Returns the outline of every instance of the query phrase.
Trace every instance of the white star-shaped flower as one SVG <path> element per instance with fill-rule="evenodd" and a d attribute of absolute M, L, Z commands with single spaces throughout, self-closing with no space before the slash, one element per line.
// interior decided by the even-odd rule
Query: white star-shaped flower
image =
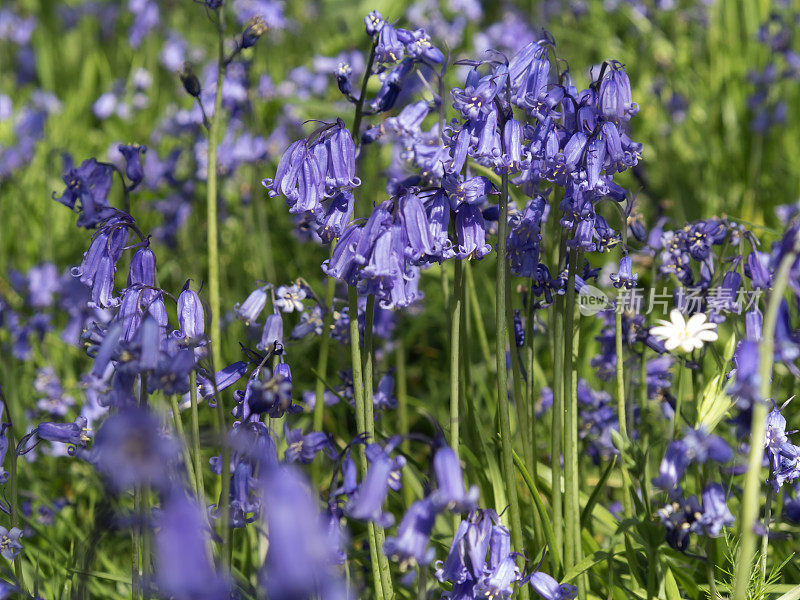
<path fill-rule="evenodd" d="M 658 325 L 650 329 L 650 333 L 660 340 L 664 341 L 666 350 L 671 351 L 679 348 L 685 352 L 690 352 L 703 346 L 704 342 L 710 342 L 718 340 L 717 325 L 713 323 L 708 323 L 706 314 L 700 313 L 694 314 L 686 321 L 682 313 L 677 309 L 673 309 L 670 314 L 670 320 L 657 320 Z"/>

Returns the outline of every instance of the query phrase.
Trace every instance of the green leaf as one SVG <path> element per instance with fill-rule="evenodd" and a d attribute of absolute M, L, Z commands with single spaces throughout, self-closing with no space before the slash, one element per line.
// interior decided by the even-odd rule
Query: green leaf
<path fill-rule="evenodd" d="M 521 459 L 516 452 L 512 452 L 515 465 L 519 471 L 534 500 L 545 530 L 545 535 L 550 551 L 551 560 L 555 571 L 561 572 L 560 557 L 560 548 L 556 545 L 553 527 L 537 488 Z"/>
<path fill-rule="evenodd" d="M 598 482 L 595 486 L 590 496 L 588 501 L 585 505 L 581 514 L 580 521 L 581 528 L 586 528 L 591 517 L 593 509 L 605 487 L 607 482 L 616 463 L 617 456 L 614 456 L 611 462 L 606 468 L 603 474 Z"/>
<path fill-rule="evenodd" d="M 667 600 L 681 600 L 681 595 L 675 578 L 670 568 L 665 569 L 665 592 Z"/>

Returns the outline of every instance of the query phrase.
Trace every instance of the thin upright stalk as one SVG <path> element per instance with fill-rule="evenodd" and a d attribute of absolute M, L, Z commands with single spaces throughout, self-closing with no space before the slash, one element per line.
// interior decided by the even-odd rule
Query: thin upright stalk
<path fill-rule="evenodd" d="M 527 404 L 526 398 L 522 392 L 522 380 L 518 348 L 516 342 L 516 333 L 511 326 L 508 332 L 511 361 L 513 395 L 517 411 L 518 432 L 523 446 L 523 456 L 529 469 L 532 462 L 532 457 L 529 436 Z M 506 292 L 507 296 L 506 309 L 506 323 L 513 324 L 513 310 L 511 304 L 511 292 L 510 279 L 506 279 Z"/>
<path fill-rule="evenodd" d="M 378 41 L 377 35 L 371 47 L 361 84 L 360 95 L 356 103 L 356 107 L 352 129 L 352 133 L 356 145 L 360 146 L 360 137 L 359 132 L 360 126 L 363 116 L 363 108 L 366 98 L 366 91 L 369 78 L 370 78 L 375 56 L 375 52 Z"/>
<path fill-rule="evenodd" d="M 217 147 L 222 117 L 222 91 L 225 74 L 224 40 L 225 30 L 225 9 L 218 9 L 216 13 L 218 28 L 218 55 L 217 76 L 214 105 L 214 112 L 209 127 L 207 173 L 207 235 L 208 257 L 208 281 L 210 306 L 209 333 L 215 365 L 222 365 L 221 348 L 221 313 L 218 236 L 217 191 Z"/>
<path fill-rule="evenodd" d="M 355 288 L 349 285 L 348 289 L 350 337 L 354 403 L 357 429 L 359 434 L 366 432 L 364 386 L 362 367 L 362 360 L 358 322 L 358 296 Z M 374 528 L 371 521 L 368 525 L 368 541 L 375 594 L 376 598 L 381 600 L 385 599 L 381 577 L 379 562 L 377 557 L 378 553 Z M 358 455 L 362 480 L 367 471 L 367 460 L 363 445 L 359 445 Z"/>
<path fill-rule="evenodd" d="M 468 260 L 464 267 L 466 286 L 469 296 L 469 307 L 473 317 L 473 321 L 479 344 L 481 350 L 481 354 L 488 369 L 492 366 L 491 354 L 482 314 L 478 300 L 477 293 L 472 270 L 472 265 Z"/>
<path fill-rule="evenodd" d="M 553 366 L 554 372 L 551 435 L 551 466 L 552 472 L 551 503 L 554 523 L 563 523 L 562 465 L 563 431 L 564 416 L 563 409 L 564 401 L 563 388 L 565 320 L 564 295 L 558 295 L 552 307 L 553 351 Z M 561 563 L 566 565 L 566 556 L 564 550 L 564 528 L 556 526 L 554 533 L 558 548 L 553 550 L 561 553 Z M 566 250 L 566 240 L 562 229 L 558 263 L 560 270 Z"/>
<path fill-rule="evenodd" d="M 617 403 L 619 432 L 624 447 L 628 442 L 626 401 L 625 392 L 622 335 L 622 314 L 619 306 L 615 312 L 615 341 L 616 363 Z M 623 505 L 625 517 L 630 518 L 634 516 L 630 486 L 630 482 L 625 461 L 626 450 L 623 446 L 620 451 L 620 466 L 623 483 Z"/>
<path fill-rule="evenodd" d="M 209 330 L 213 369 L 223 366 L 222 352 L 220 283 L 218 241 L 217 188 L 217 147 L 222 119 L 222 92 L 226 68 L 224 52 L 225 20 L 224 6 L 215 11 L 218 33 L 218 49 L 217 76 L 214 105 L 214 112 L 210 122 L 208 144 L 207 179 L 207 221 L 208 277 L 210 308 L 210 317 Z M 227 443 L 227 433 L 226 412 L 221 395 L 215 390 L 218 435 L 221 446 L 220 511 L 220 528 L 221 538 L 220 553 L 223 570 L 227 572 L 230 568 L 230 534 L 229 519 L 230 453 Z"/>
<path fill-rule="evenodd" d="M 749 453 L 739 520 L 740 534 L 740 543 L 735 568 L 733 600 L 745 600 L 752 573 L 756 542 L 754 529 L 759 511 L 758 499 L 761 485 L 761 464 L 763 457 L 766 428 L 767 406 L 766 401 L 771 395 L 771 378 L 774 361 L 774 338 L 779 307 L 787 286 L 790 270 L 800 250 L 800 235 L 791 250 L 787 252 L 778 267 L 763 324 L 762 338 L 759 347 L 760 398 L 753 404 Z"/>
<path fill-rule="evenodd" d="M 367 298 L 365 311 L 364 348 L 364 369 L 363 373 L 365 428 L 369 441 L 375 443 L 373 386 L 374 372 L 374 340 L 373 329 L 375 305 L 375 297 L 371 293 Z M 391 575 L 388 558 L 382 549 L 385 541 L 385 533 L 382 526 L 373 523 L 377 556 L 380 569 L 380 575 L 384 596 L 388 599 L 393 598 Z"/>
<path fill-rule="evenodd" d="M 315 396 L 315 402 L 313 418 L 313 431 L 321 431 L 323 426 L 324 412 L 324 402 L 325 380 L 327 377 L 327 368 L 329 351 L 331 327 L 333 320 L 333 307 L 336 279 L 330 276 L 326 281 L 325 302 L 325 313 L 323 317 L 323 328 L 316 371 L 318 375 L 316 383 Z"/>
<path fill-rule="evenodd" d="M 149 522 L 151 514 L 149 491 L 148 487 L 138 487 L 137 491 L 139 498 L 139 511 L 136 516 L 138 522 L 140 550 L 139 552 L 141 561 L 140 582 L 147 582 L 151 561 L 151 557 L 150 536 L 145 526 Z M 140 379 L 139 404 L 144 409 L 148 406 L 148 379 L 146 374 L 141 374 Z"/>
<path fill-rule="evenodd" d="M 530 449 L 530 461 L 528 466 L 534 482 L 538 479 L 538 464 L 539 458 L 535 423 L 534 376 L 537 365 L 534 346 L 534 324 L 535 312 L 533 298 L 529 296 L 527 311 L 526 328 L 527 374 L 525 391 Z M 544 538 L 541 526 L 537 526 L 535 531 L 534 540 L 536 547 L 541 547 L 544 542 Z M 534 516 L 538 525 L 542 525 L 541 518 L 537 511 Z M 555 548 L 551 552 L 558 552 Z"/>
<path fill-rule="evenodd" d="M 408 405 L 407 380 L 405 346 L 402 335 L 399 335 L 395 343 L 396 367 L 395 379 L 396 377 L 398 408 L 399 434 L 404 437 L 401 447 L 402 452 L 407 457 L 410 453 L 410 444 L 407 438 L 410 428 Z M 413 501 L 413 492 L 409 484 L 409 480 L 411 476 L 407 469 L 404 469 L 404 474 L 403 497 L 406 506 L 410 506 Z"/>
<path fill-rule="evenodd" d="M 204 502 L 205 498 L 204 475 L 203 476 L 204 467 L 202 454 L 200 444 L 199 421 L 199 416 L 197 394 L 196 372 L 193 369 L 190 375 L 190 405 L 191 427 L 191 438 L 192 452 L 194 467 L 194 474 L 196 481 L 196 492 L 199 501 Z"/>
<path fill-rule="evenodd" d="M 575 512 L 578 492 L 576 485 L 578 433 L 577 412 L 577 396 L 573 391 L 573 359 L 575 319 L 575 274 L 577 266 L 577 251 L 572 247 L 569 252 L 569 263 L 565 307 L 564 356 L 563 379 L 564 439 L 564 470 L 565 484 L 564 507 L 565 537 L 565 568 L 568 569 L 578 562 L 578 549 L 576 545 L 576 538 L 579 534 L 580 522 L 580 514 Z"/>
<path fill-rule="evenodd" d="M 507 488 L 509 502 L 511 538 L 514 549 L 519 552 L 524 552 L 520 511 L 513 457 L 513 441 L 511 435 L 506 358 L 507 323 L 506 318 L 506 289 L 507 267 L 506 246 L 508 231 L 508 174 L 503 172 L 499 208 L 496 275 L 496 300 L 495 321 L 496 329 L 495 348 L 497 372 L 497 396 L 501 443 L 503 475 Z M 520 588 L 519 597 L 526 600 L 529 596 L 527 585 Z"/>
<path fill-rule="evenodd" d="M 190 485 L 196 497 L 199 497 L 199 492 L 197 488 L 197 479 L 194 473 L 194 465 L 189 447 L 187 443 L 178 401 L 178 396 L 175 394 L 170 394 L 170 406 L 172 411 L 174 424 L 176 432 L 181 448 L 186 470 Z"/>
<path fill-rule="evenodd" d="M 459 375 L 460 357 L 460 334 L 463 291 L 463 267 L 462 260 L 456 260 L 454 267 L 454 280 L 453 293 L 449 308 L 450 318 L 450 439 L 450 446 L 458 456 L 460 439 L 459 434 L 459 387 L 460 379 Z"/>

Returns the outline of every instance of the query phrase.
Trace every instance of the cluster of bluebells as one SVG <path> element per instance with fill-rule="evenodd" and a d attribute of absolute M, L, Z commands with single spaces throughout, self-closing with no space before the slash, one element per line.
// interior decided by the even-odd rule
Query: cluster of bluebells
<path fill-rule="evenodd" d="M 17 13 L 10 4 L 0 10 L 0 47 L 4 51 L 6 71 L 9 75 L 13 74 L 14 94 L 0 93 L 0 124 L 7 122 L 12 124 L 12 137 L 7 144 L 0 144 L 0 183 L 12 178 L 15 173 L 30 163 L 34 156 L 37 144 L 44 137 L 45 126 L 49 117 L 61 111 L 61 103 L 55 95 L 37 87 L 39 80 L 37 73 L 36 57 L 32 43 L 32 38 L 39 24 L 34 16 L 23 16 Z"/>
<path fill-rule="evenodd" d="M 727 506 L 727 494 L 724 486 L 716 482 L 710 482 L 704 488 L 701 495 L 702 504 L 694 494 L 685 499 L 681 484 L 688 469 L 693 465 L 703 465 L 715 463 L 729 463 L 733 458 L 733 451 L 723 439 L 701 429 L 687 429 L 683 438 L 670 442 L 659 467 L 659 475 L 653 479 L 653 484 L 667 492 L 671 502 L 657 512 L 666 530 L 666 539 L 670 546 L 681 551 L 686 551 L 690 542 L 691 533 L 701 533 L 714 537 L 719 535 L 723 528 L 734 524 L 734 518 Z"/>
<path fill-rule="evenodd" d="M 748 107 L 752 113 L 751 128 L 758 133 L 765 134 L 771 130 L 784 124 L 789 117 L 789 107 L 782 91 L 782 82 L 796 82 L 800 76 L 800 55 L 795 49 L 796 30 L 800 21 L 800 13 L 786 9 L 772 11 L 767 20 L 758 29 L 758 41 L 769 49 L 770 59 L 766 66 L 760 70 L 751 69 L 748 73 L 748 78 L 754 89 L 748 100 Z"/>

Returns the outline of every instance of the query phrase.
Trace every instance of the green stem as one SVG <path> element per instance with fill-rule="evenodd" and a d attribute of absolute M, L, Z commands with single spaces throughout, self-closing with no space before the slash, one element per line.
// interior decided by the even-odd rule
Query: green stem
<path fill-rule="evenodd" d="M 7 435 L 9 447 L 12 451 L 9 474 L 10 492 L 10 497 L 9 501 L 10 509 L 10 523 L 12 528 L 19 526 L 18 500 L 18 456 L 16 452 L 16 441 L 13 426 L 9 426 Z M 17 554 L 14 559 L 14 571 L 19 587 L 23 592 L 27 591 L 25 586 L 21 560 L 21 556 Z M 13 423 L 8 412 L 8 406 L 6 402 L 6 410 L 9 421 Z"/>
<path fill-rule="evenodd" d="M 365 430 L 371 443 L 375 441 L 373 384 L 374 376 L 374 340 L 373 329 L 375 306 L 375 297 L 371 293 L 367 298 L 365 314 L 364 344 L 365 348 L 364 357 L 364 370 L 363 374 L 364 388 Z M 390 568 L 387 555 L 383 552 L 385 533 L 382 526 L 374 524 L 375 541 L 380 570 L 380 574 L 384 597 L 390 600 L 394 597 L 392 585 Z"/>
<path fill-rule="evenodd" d="M 358 434 L 366 432 L 364 388 L 358 319 L 358 296 L 355 288 L 349 285 L 348 290 L 351 356 L 356 424 Z M 374 527 L 370 521 L 368 525 L 368 540 L 375 597 L 379 599 L 385 599 L 383 591 Z M 362 481 L 367 471 L 367 460 L 363 444 L 358 444 L 358 451 L 359 461 Z"/>
<path fill-rule="evenodd" d="M 196 480 L 196 491 L 199 502 L 205 502 L 204 471 L 203 459 L 200 445 L 199 418 L 197 392 L 196 371 L 192 370 L 190 374 L 190 402 L 191 424 L 191 440 L 194 465 L 194 473 Z"/>
<path fill-rule="evenodd" d="M 190 484 L 196 497 L 199 497 L 199 492 L 197 488 L 197 479 L 194 473 L 194 465 L 186 439 L 181 415 L 177 395 L 171 393 L 170 401 L 176 433 L 180 444 L 184 462 Z"/>
<path fill-rule="evenodd" d="M 765 531 L 762 537 L 762 543 L 760 561 L 760 566 L 761 582 L 766 584 L 767 578 L 767 559 L 769 540 L 769 534 L 771 514 L 772 505 L 774 498 L 774 488 L 769 484 L 765 504 L 764 527 Z"/>
<path fill-rule="evenodd" d="M 322 431 L 324 419 L 324 403 L 325 381 L 327 377 L 327 368 L 329 356 L 330 337 L 333 320 L 333 304 L 335 291 L 336 279 L 328 276 L 326 283 L 322 338 L 320 344 L 316 372 L 315 404 L 313 414 L 313 431 Z M 312 480 L 316 482 L 319 478 L 320 461 L 316 460 L 312 466 Z M 335 245 L 332 244 L 331 253 Z"/>
<path fill-rule="evenodd" d="M 472 264 L 468 260 L 464 266 L 466 285 L 470 300 L 469 303 L 477 336 L 483 359 L 489 370 L 492 364 L 490 349 L 482 314 L 478 300 L 476 288 L 472 271 Z"/>
<path fill-rule="evenodd" d="M 150 537 L 149 533 L 146 529 L 146 525 L 149 521 L 151 516 L 149 488 L 145 487 L 138 488 L 139 502 L 139 511 L 136 516 L 140 523 L 139 528 L 139 534 L 141 565 L 141 582 L 148 581 L 151 559 Z M 139 404 L 143 408 L 148 408 L 148 379 L 147 374 L 140 375 L 140 391 Z M 148 595 L 145 590 L 144 595 Z"/>
<path fill-rule="evenodd" d="M 408 434 L 410 429 L 408 406 L 406 359 L 404 340 L 401 334 L 396 341 L 396 377 L 398 408 L 399 434 L 405 438 Z M 403 496 L 406 507 L 410 505 L 413 501 L 413 492 L 409 483 L 411 475 L 408 469 L 403 469 L 404 482 L 403 487 Z M 401 445 L 401 450 L 405 456 L 410 456 L 410 444 L 408 439 L 404 439 Z"/>
<path fill-rule="evenodd" d="M 527 465 L 532 465 L 532 457 L 531 446 L 528 434 L 529 430 L 528 416 L 526 399 L 522 392 L 522 380 L 518 348 L 516 344 L 516 335 L 514 330 L 508 330 L 512 372 L 512 388 L 517 411 L 517 428 L 523 447 L 523 456 Z M 511 304 L 511 290 L 510 279 L 506 278 L 506 287 L 507 300 L 506 305 L 506 322 L 513 325 L 513 310 Z"/>
<path fill-rule="evenodd" d="M 624 377 L 622 330 L 622 314 L 618 306 L 615 315 L 615 341 L 616 359 L 617 403 L 619 432 L 623 445 L 620 449 L 620 466 L 623 483 L 623 504 L 625 517 L 630 518 L 634 516 L 629 478 L 626 465 L 626 449 L 628 442 Z"/>
<path fill-rule="evenodd" d="M 371 47 L 361 84 L 360 95 L 357 101 L 352 130 L 352 134 L 354 138 L 356 146 L 360 146 L 360 137 L 359 132 L 360 126 L 363 116 L 363 108 L 366 97 L 366 91 L 369 78 L 370 78 L 375 56 L 375 52 L 378 41 L 377 35 Z"/>
<path fill-rule="evenodd" d="M 564 446 L 565 450 L 565 493 L 564 508 L 565 530 L 565 569 L 573 566 L 582 560 L 582 553 L 579 494 L 580 493 L 578 472 L 579 464 L 578 433 L 577 372 L 575 368 L 576 354 L 579 347 L 580 326 L 575 322 L 575 279 L 577 270 L 578 252 L 572 247 L 569 251 L 569 258 L 565 313 L 564 374 L 563 392 L 565 420 Z M 585 598 L 585 576 L 579 576 L 576 581 L 580 596 Z"/>
<path fill-rule="evenodd" d="M 222 90 L 225 77 L 226 66 L 224 52 L 225 20 L 225 11 L 223 7 L 216 10 L 218 37 L 218 55 L 214 110 L 209 129 L 207 172 L 207 231 L 210 315 L 209 331 L 212 361 L 212 371 L 224 364 L 222 354 L 220 281 L 218 243 L 217 186 L 217 147 L 222 118 Z M 225 409 L 222 396 L 215 390 L 217 420 L 219 441 L 221 445 L 220 516 L 221 543 L 220 548 L 221 563 L 224 571 L 230 571 L 230 536 L 229 517 L 230 453 L 227 442 L 227 429 Z"/>
<path fill-rule="evenodd" d="M 459 375 L 460 355 L 460 333 L 463 291 L 463 260 L 456 260 L 454 267 L 454 282 L 452 300 L 449 307 L 450 317 L 450 438 L 450 445 L 454 452 L 459 456 L 459 387 L 460 379 Z"/>
<path fill-rule="evenodd" d="M 552 306 L 553 348 L 553 367 L 554 371 L 551 437 L 551 466 L 552 472 L 551 503 L 553 515 L 552 521 L 557 524 L 563 524 L 563 512 L 562 467 L 561 463 L 563 443 L 564 406 L 563 383 L 564 361 L 564 337 L 565 329 L 564 321 L 565 311 L 563 295 L 558 295 Z M 556 525 L 554 533 L 558 548 L 553 550 L 561 553 L 561 563 L 566 564 L 566 555 L 564 551 L 564 528 Z M 558 263 L 560 270 L 566 250 L 566 240 L 562 229 Z"/>
<path fill-rule="evenodd" d="M 766 427 L 767 407 L 766 400 L 771 397 L 771 378 L 774 361 L 774 339 L 778 313 L 781 301 L 787 286 L 790 270 L 800 250 L 800 236 L 798 236 L 791 251 L 787 252 L 778 267 L 763 324 L 763 331 L 759 349 L 760 399 L 753 404 L 751 427 L 750 448 L 739 520 L 740 534 L 740 543 L 735 568 L 734 589 L 733 600 L 745 600 L 752 572 L 756 543 L 754 528 L 758 517 L 759 507 L 758 497 L 761 485 L 761 463 L 763 458 Z"/>
<path fill-rule="evenodd" d="M 218 366 L 223 364 L 221 353 L 221 309 L 218 240 L 217 189 L 217 147 L 222 116 L 222 89 L 225 76 L 224 52 L 225 10 L 219 8 L 216 12 L 218 27 L 218 65 L 213 117 L 210 124 L 208 143 L 207 180 L 207 234 L 208 256 L 208 279 L 210 306 L 209 333 L 214 361 Z"/>
<path fill-rule="evenodd" d="M 709 600 L 717 600 L 720 598 L 716 584 L 715 561 L 715 557 L 714 538 L 708 537 L 706 541 L 707 556 L 706 559 L 707 575 L 709 586 Z"/>
<path fill-rule="evenodd" d="M 508 231 L 508 174 L 503 172 L 499 208 L 496 274 L 496 303 L 495 318 L 496 332 L 495 347 L 497 374 L 497 394 L 502 456 L 502 468 L 510 505 L 510 524 L 512 543 L 515 551 L 524 552 L 522 534 L 521 519 L 513 457 L 513 441 L 511 435 L 506 358 L 507 325 L 506 318 L 506 289 L 507 267 L 506 246 Z M 530 596 L 526 585 L 520 589 L 519 597 L 525 599 Z"/>

